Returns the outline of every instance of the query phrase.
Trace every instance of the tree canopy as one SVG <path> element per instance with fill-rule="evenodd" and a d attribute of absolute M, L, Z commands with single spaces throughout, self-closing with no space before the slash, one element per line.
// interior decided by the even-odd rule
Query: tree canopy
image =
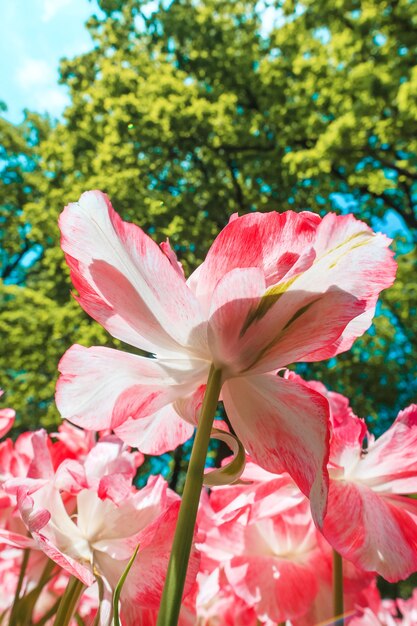
<path fill-rule="evenodd" d="M 70 103 L 58 123 L 28 112 L 24 125 L 16 127 L 1 119 L 0 223 L 8 235 L 0 239 L 2 331 L 1 386 L 7 390 L 7 403 L 18 411 L 22 426 L 53 425 L 59 419 L 52 401 L 58 360 L 71 343 L 116 345 L 115 341 L 85 316 L 71 297 L 68 273 L 59 244 L 57 218 L 64 205 L 77 199 L 83 190 L 98 188 L 107 192 L 124 218 L 137 223 L 158 241 L 168 237 L 189 272 L 201 261 L 213 237 L 234 212 L 301 210 L 351 212 L 375 227 L 396 222 L 401 228 L 397 245 L 399 268 L 397 284 L 384 294 L 373 328 L 351 351 L 330 362 L 300 367 L 304 376 L 323 379 L 330 387 L 349 396 L 358 415 L 389 420 L 416 395 L 416 378 L 411 356 L 416 329 L 417 289 L 415 282 L 417 226 L 417 4 L 403 0 L 332 1 L 176 0 L 151 4 L 137 0 L 101 0 L 87 24 L 93 40 L 92 51 L 61 62 L 61 80 L 69 91 Z"/>

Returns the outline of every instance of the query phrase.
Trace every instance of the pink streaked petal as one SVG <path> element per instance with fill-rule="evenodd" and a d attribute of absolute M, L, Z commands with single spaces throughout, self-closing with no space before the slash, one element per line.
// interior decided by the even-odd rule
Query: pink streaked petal
<path fill-rule="evenodd" d="M 31 441 L 33 449 L 33 458 L 29 467 L 27 475 L 29 478 L 44 479 L 52 479 L 54 475 L 54 470 L 51 457 L 50 449 L 51 443 L 45 430 L 41 430 L 33 433 L 32 436 Z"/>
<path fill-rule="evenodd" d="M 285 282 L 310 268 L 316 257 L 316 253 L 314 248 L 308 248 L 303 250 L 301 254 L 285 253 L 278 259 L 278 266 L 281 271 L 273 278 L 278 281 L 284 280 Z"/>
<path fill-rule="evenodd" d="M 319 587 L 318 593 L 310 610 L 300 618 L 293 622 L 292 626 L 337 626 L 337 622 L 334 619 L 332 586 L 332 550 L 327 542 L 321 541 L 322 549 L 320 561 L 315 560 L 315 571 Z M 345 560 L 343 564 L 343 579 L 345 615 L 346 619 L 354 614 L 361 607 L 367 607 L 378 608 L 380 604 L 380 597 L 376 585 L 376 576 L 372 573 L 367 573 L 357 568 L 350 561 Z M 352 623 L 347 619 L 348 625 Z"/>
<path fill-rule="evenodd" d="M 250 505 L 250 519 L 263 519 L 281 514 L 307 500 L 287 473 L 278 475 L 266 471 L 250 460 L 246 465 L 240 482 L 224 487 L 213 487 L 210 496 L 210 502 L 214 511 L 218 512 L 222 509 L 222 518 L 234 511 L 246 505 Z"/>
<path fill-rule="evenodd" d="M 148 416 L 182 395 L 190 392 L 195 384 L 195 378 L 203 375 L 201 370 L 207 369 L 207 363 L 193 365 L 185 361 L 170 361 L 165 365 L 156 360 L 102 347 L 85 348 L 75 344 L 66 353 L 60 361 L 59 368 L 61 375 L 57 383 L 56 402 L 61 415 L 74 423 L 90 430 L 99 430 L 117 427 L 130 417 L 134 419 Z"/>
<path fill-rule="evenodd" d="M 172 404 L 160 409 L 150 416 L 139 419 L 134 419 L 130 418 L 114 429 L 116 434 L 127 444 L 136 447 L 145 454 L 159 455 L 174 449 L 189 439 L 193 435 L 194 427 L 179 416 Z"/>
<path fill-rule="evenodd" d="M 341 336 L 333 345 L 334 354 L 338 354 L 350 348 L 354 340 L 365 332 L 370 325 L 374 313 L 376 302 L 381 291 L 393 284 L 397 265 L 393 258 L 393 253 L 388 247 L 391 241 L 380 233 L 375 234 L 366 224 L 355 219 L 352 215 L 339 216 L 329 212 L 318 227 L 314 245 L 317 255 L 316 261 L 302 278 L 313 284 L 319 284 L 323 290 L 335 284 L 341 289 L 350 293 L 360 300 L 366 303 L 365 309 L 357 319 L 351 321 Z M 327 353 L 317 350 L 304 359 L 312 361 L 327 358 Z"/>
<path fill-rule="evenodd" d="M 254 372 L 264 372 L 283 367 L 294 362 L 309 360 L 309 355 L 320 348 L 321 354 L 321 359 L 333 357 L 334 353 L 333 345 L 352 319 L 363 312 L 365 304 L 348 293 L 343 291 L 337 287 L 330 287 L 325 293 L 313 293 L 296 289 L 297 280 L 271 308 L 264 318 L 253 324 L 248 333 L 258 337 L 258 344 L 262 335 L 269 338 L 250 370 Z"/>
<path fill-rule="evenodd" d="M 81 559 L 84 563 L 90 554 L 86 541 L 80 535 L 77 527 L 66 509 L 60 494 L 53 484 L 49 482 L 40 485 L 37 490 L 32 489 L 29 496 L 28 487 L 22 485 L 17 492 L 17 502 L 21 516 L 23 520 L 37 542 L 41 542 L 43 551 L 44 546 L 49 546 L 61 553 L 66 554 L 75 559 Z"/>
<path fill-rule="evenodd" d="M 54 484 L 57 489 L 61 490 L 73 495 L 78 493 L 80 490 L 88 487 L 88 485 L 84 467 L 82 463 L 73 459 L 65 459 L 59 466 L 56 471 Z"/>
<path fill-rule="evenodd" d="M 137 469 L 137 459 L 135 454 L 130 453 L 126 445 L 119 439 L 113 435 L 100 439 L 88 454 L 84 462 L 85 474 L 89 488 L 96 488 L 103 477 L 109 475 L 124 475 L 127 483 L 131 485 Z"/>
<path fill-rule="evenodd" d="M 332 546 L 346 558 L 352 561 L 356 566 L 368 571 L 376 571 L 388 581 L 393 582 L 405 578 L 417 570 L 417 502 L 403 498 L 404 506 L 398 496 L 393 500 L 381 496 L 362 484 L 334 481 L 330 481 L 328 511 L 324 521 L 323 534 Z M 409 508 L 414 506 L 415 514 L 411 513 L 405 507 Z"/>
<path fill-rule="evenodd" d="M 349 290 L 361 299 L 365 298 L 370 299 L 375 298 L 375 289 L 379 291 L 390 285 L 395 277 L 396 264 L 393 259 L 394 253 L 388 247 L 392 241 L 383 234 L 379 233 L 374 233 L 370 227 L 350 214 L 344 216 L 328 213 L 321 221 L 317 229 L 314 245 L 318 258 L 324 267 L 337 271 L 339 276 L 344 281 L 340 288 L 345 288 L 349 284 Z M 363 282 L 362 278 L 371 271 L 371 267 L 376 270 Z M 360 272 L 353 272 L 352 262 Z M 367 265 L 360 267 L 361 261 Z"/>
<path fill-rule="evenodd" d="M 302 278 L 298 278 L 294 284 L 284 285 L 281 292 L 267 291 L 263 271 L 259 268 L 236 268 L 227 273 L 217 284 L 211 299 L 210 317 L 208 336 L 214 363 L 223 368 L 226 376 L 248 370 L 259 372 L 270 371 L 294 362 L 317 350 L 324 351 L 328 345 L 328 358 L 334 354 L 333 344 L 341 335 L 351 320 L 363 312 L 365 303 L 335 286 L 329 287 L 325 293 L 311 292 L 311 287 L 300 289 Z"/>
<path fill-rule="evenodd" d="M 201 503 L 197 522 L 199 528 L 203 533 L 201 542 L 196 545 L 204 557 L 202 565 L 204 571 L 209 571 L 218 565 L 229 561 L 234 555 L 245 553 L 245 529 L 248 523 L 250 511 L 250 500 L 246 498 L 246 502 L 240 501 L 240 505 L 234 510 L 228 507 L 225 510 L 214 513 L 211 508 L 209 500 L 203 498 Z"/>
<path fill-rule="evenodd" d="M 110 558 L 121 559 L 129 558 L 139 542 L 144 549 L 148 543 L 153 541 L 153 534 L 148 534 L 148 526 L 153 524 L 172 504 L 178 505 L 179 497 L 169 489 L 165 480 L 160 476 L 152 476 L 145 487 L 124 500 L 117 503 L 110 500 L 101 500 L 93 490 L 87 490 L 78 495 L 78 507 L 79 511 L 78 526 L 90 535 L 95 537 L 94 544 L 95 551 L 105 551 Z"/>
<path fill-rule="evenodd" d="M 113 558 L 126 558 L 126 550 L 129 555 L 132 543 L 134 544 L 134 537 L 141 529 L 142 521 L 137 509 L 135 498 L 126 498 L 118 503 L 110 499 L 102 499 L 96 490 L 87 489 L 79 492 L 77 496 L 77 527 L 82 537 L 86 537 L 94 550 L 104 550 Z M 117 484 L 117 477 L 109 477 Z"/>
<path fill-rule="evenodd" d="M 60 226 L 62 235 L 61 244 L 67 258 L 74 284 L 79 292 L 79 301 L 86 311 L 107 329 L 114 336 L 140 348 L 160 354 L 166 351 L 177 352 L 180 346 L 187 346 L 192 332 L 203 322 L 197 301 L 169 259 L 154 241 L 137 226 L 123 221 L 113 209 L 106 195 L 98 191 L 83 193 L 78 203 L 67 205 L 60 218 Z M 204 331 L 201 339 L 204 343 Z"/>
<path fill-rule="evenodd" d="M 266 289 L 266 285 L 263 271 L 259 268 L 236 268 L 227 273 L 219 280 L 211 299 L 208 335 L 210 348 L 213 358 L 213 362 L 221 368 L 225 363 L 233 371 L 239 372 L 247 368 L 254 359 L 253 341 L 247 341 L 248 333 L 241 333 L 246 321 L 251 312 L 255 309 Z"/>
<path fill-rule="evenodd" d="M 328 358 L 350 347 L 356 337 L 362 334 L 370 324 L 377 299 L 381 290 L 391 285 L 395 275 L 396 264 L 392 257 L 393 253 L 388 248 L 389 241 L 384 235 L 376 235 L 364 224 L 356 220 L 351 216 L 337 216 L 329 213 L 317 228 L 317 240 L 313 243 L 317 255 L 313 263 L 295 278 L 260 322 L 265 329 L 268 317 L 271 324 L 275 324 L 278 331 L 288 324 L 297 316 L 284 335 L 284 340 L 299 336 L 298 330 L 307 330 L 306 322 L 310 319 L 313 334 L 322 329 L 328 333 L 320 343 L 319 333 L 316 337 L 316 345 L 313 340 L 304 345 L 309 349 L 294 354 L 288 353 L 279 363 L 284 365 L 297 360 L 313 361 Z M 321 321 L 319 310 L 326 302 L 329 313 L 324 308 Z M 334 316 L 330 327 L 326 329 L 326 321 L 331 322 L 327 315 Z M 332 297 L 334 297 L 334 312 L 332 313 Z M 332 337 L 331 333 L 333 329 L 338 331 Z M 277 345 L 276 356 L 281 352 Z M 315 323 L 314 312 L 318 318 Z M 252 327 L 256 329 L 257 323 Z"/>
<path fill-rule="evenodd" d="M 312 566 L 283 558 L 260 556 L 239 556 L 232 559 L 230 563 L 226 565 L 225 570 L 228 579 L 236 594 L 253 606 L 260 620 L 270 620 L 275 623 L 298 617 L 306 612 L 313 602 L 318 590 L 316 575 Z"/>
<path fill-rule="evenodd" d="M 35 533 L 34 535 L 38 548 L 44 552 L 48 557 L 70 574 L 80 579 L 84 584 L 88 586 L 92 585 L 95 580 L 95 577 L 88 566 L 84 565 L 71 557 L 71 556 L 60 551 L 50 539 L 41 533 Z"/>
<path fill-rule="evenodd" d="M 389 429 L 375 441 L 369 441 L 367 453 L 361 460 L 357 475 L 379 492 L 399 494 L 417 493 L 417 405 L 413 404 L 399 413 L 396 419 Z"/>
<path fill-rule="evenodd" d="M 15 411 L 9 408 L 5 408 L 0 410 L 0 438 L 5 436 L 9 431 L 12 427 L 15 419 Z"/>
<path fill-rule="evenodd" d="M 158 609 L 165 577 L 180 502 L 176 501 L 164 511 L 137 536 L 139 551 L 123 587 L 121 595 L 121 604 L 132 617 L 140 612 L 141 608 Z M 114 589 L 126 565 L 125 561 L 116 562 L 103 552 L 97 554 L 97 564 Z M 185 593 L 189 590 L 197 575 L 199 559 L 195 549 L 193 549 L 187 574 Z"/>
<path fill-rule="evenodd" d="M 277 473 L 287 471 L 304 494 L 310 497 L 313 515 L 320 526 L 326 507 L 328 475 L 326 466 L 329 452 L 328 440 L 329 436 L 328 427 L 329 411 L 328 402 L 322 395 L 299 384 L 270 374 L 265 374 L 233 379 L 226 382 L 223 388 L 223 399 L 228 416 L 237 435 L 254 460 L 266 470 Z"/>
<path fill-rule="evenodd" d="M 267 482 L 259 484 L 256 490 L 254 502 L 251 509 L 251 516 L 255 516 L 259 519 L 267 518 L 268 516 L 281 514 L 287 511 L 293 511 L 296 506 L 307 501 L 305 497 L 287 474 L 285 474 Z"/>
<path fill-rule="evenodd" d="M 3 485 L 5 490 L 8 494 L 12 494 L 16 496 L 20 488 L 24 488 L 27 494 L 31 494 L 35 492 L 46 485 L 51 482 L 50 480 L 29 478 L 22 476 L 17 478 L 12 478 L 5 481 Z"/>
<path fill-rule="evenodd" d="M 206 388 L 206 384 L 201 384 L 191 394 L 179 398 L 175 401 L 174 406 L 175 411 L 187 422 L 193 426 L 197 426 L 199 419 Z"/>
<path fill-rule="evenodd" d="M 17 502 L 21 516 L 30 533 L 36 533 L 46 526 L 51 518 L 51 513 L 47 510 L 42 508 L 38 509 L 35 508 L 33 498 L 29 495 L 23 486 L 17 489 Z"/>
<path fill-rule="evenodd" d="M 267 286 L 277 284 L 306 249 L 310 249 L 320 217 L 309 212 L 297 213 L 288 211 L 281 214 L 275 212 L 250 214 L 233 219 L 219 234 L 212 245 L 204 262 L 189 279 L 188 283 L 208 312 L 211 296 L 220 279 L 228 272 L 236 268 L 244 268 L 255 267 L 261 269 L 264 274 Z"/>
<path fill-rule="evenodd" d="M 306 381 L 293 372 L 287 370 L 284 375 L 288 379 L 298 382 L 307 387 L 316 391 L 326 397 L 329 402 L 330 410 L 330 461 L 333 465 L 345 467 L 345 460 L 349 466 L 348 460 L 352 461 L 352 457 L 356 458 L 360 456 L 364 439 L 368 432 L 365 421 L 354 414 L 348 399 L 341 394 L 330 391 L 319 381 Z"/>
<path fill-rule="evenodd" d="M 4 544 L 19 548 L 28 549 L 26 548 L 32 549 L 37 548 L 37 544 L 32 538 L 4 529 L 0 529 L 0 545 Z"/>
<path fill-rule="evenodd" d="M 120 504 L 131 495 L 132 491 L 131 481 L 126 480 L 126 476 L 122 474 L 114 474 L 110 475 L 107 475 L 101 478 L 97 491 L 98 497 L 102 500 L 106 500 L 111 501 L 116 504 Z"/>
<path fill-rule="evenodd" d="M 165 242 L 160 242 L 160 247 L 163 252 L 169 260 L 172 266 L 182 279 L 185 280 L 185 276 L 183 267 L 181 263 L 178 259 L 174 251 L 171 246 L 168 237 Z"/>
<path fill-rule="evenodd" d="M 137 511 L 140 512 L 141 529 L 144 529 L 147 525 L 151 523 L 168 508 L 173 504 L 180 501 L 180 497 L 168 487 L 168 484 L 161 475 L 155 476 L 149 476 L 146 486 L 139 491 L 140 495 L 135 495 Z M 145 536 L 142 534 L 142 543 L 144 542 Z"/>
<path fill-rule="evenodd" d="M 336 339 L 331 346 L 324 350 L 320 349 L 310 353 L 303 359 L 307 362 L 316 362 L 328 358 L 327 355 L 330 350 L 334 356 L 350 349 L 357 338 L 363 335 L 368 330 L 372 323 L 375 313 L 375 307 L 371 307 L 359 315 L 349 323 L 343 331 L 339 338 Z"/>

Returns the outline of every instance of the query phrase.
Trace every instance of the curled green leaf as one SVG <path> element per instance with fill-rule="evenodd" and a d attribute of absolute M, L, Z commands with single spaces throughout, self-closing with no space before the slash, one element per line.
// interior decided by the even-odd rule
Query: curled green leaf
<path fill-rule="evenodd" d="M 231 484 L 238 480 L 243 472 L 245 465 L 246 456 L 244 448 L 241 442 L 236 436 L 229 432 L 213 428 L 211 433 L 211 437 L 222 441 L 227 444 L 233 453 L 233 457 L 231 461 L 224 466 L 210 471 L 204 474 L 204 485 L 210 487 Z"/>

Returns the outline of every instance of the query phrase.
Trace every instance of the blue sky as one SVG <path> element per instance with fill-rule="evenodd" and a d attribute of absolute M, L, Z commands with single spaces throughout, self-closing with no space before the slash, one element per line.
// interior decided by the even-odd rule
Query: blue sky
<path fill-rule="evenodd" d="M 0 99 L 6 103 L 9 109 L 5 117 L 16 124 L 23 119 L 22 108 L 27 108 L 40 112 L 46 111 L 55 116 L 59 116 L 68 101 L 65 87 L 58 85 L 58 70 L 60 58 L 75 56 L 92 48 L 92 41 L 84 25 L 87 18 L 97 10 L 96 2 L 87 0 L 4 0 L 1 4 L 0 39 L 0 54 L 3 61 L 0 73 Z"/>
<path fill-rule="evenodd" d="M 0 74 L 0 99 L 6 103 L 9 111 L 4 115 L 10 122 L 19 123 L 23 118 L 23 109 L 27 108 L 39 112 L 47 112 L 58 118 L 68 102 L 66 87 L 58 85 L 58 76 L 59 60 L 64 57 L 74 57 L 92 48 L 92 41 L 85 27 L 85 23 L 89 16 L 99 10 L 95 0 L 1 0 L 0 41 L 0 54 L 3 62 Z M 279 12 L 270 7 L 263 12 L 263 24 L 266 33 L 279 18 Z M 155 2 L 150 1 L 147 6 L 150 11 L 154 9 Z"/>

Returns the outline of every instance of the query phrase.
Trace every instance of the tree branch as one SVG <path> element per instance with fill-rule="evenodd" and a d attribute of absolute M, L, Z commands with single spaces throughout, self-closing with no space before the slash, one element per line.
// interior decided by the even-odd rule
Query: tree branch
<path fill-rule="evenodd" d="M 409 228 L 413 231 L 417 231 L 417 219 L 415 215 L 406 211 L 400 206 L 394 202 L 392 197 L 384 192 L 378 193 L 371 190 L 364 184 L 354 187 L 362 193 L 371 196 L 372 198 L 381 200 L 390 208 L 397 212 L 404 220 Z M 346 177 L 340 172 L 336 166 L 332 166 L 332 173 L 338 178 L 347 184 Z M 413 232 L 414 239 L 417 237 L 417 232 Z M 405 189 L 403 189 L 404 193 Z"/>
<path fill-rule="evenodd" d="M 232 160 L 226 158 L 226 163 L 230 172 L 235 193 L 236 203 L 237 201 L 238 206 L 241 210 L 245 212 L 246 210 L 243 193 L 237 177 L 237 169 Z"/>
<path fill-rule="evenodd" d="M 30 243 L 26 238 L 22 249 L 15 258 L 6 265 L 1 271 L 1 277 L 4 281 L 8 278 L 17 267 L 26 253 L 30 250 Z"/>

